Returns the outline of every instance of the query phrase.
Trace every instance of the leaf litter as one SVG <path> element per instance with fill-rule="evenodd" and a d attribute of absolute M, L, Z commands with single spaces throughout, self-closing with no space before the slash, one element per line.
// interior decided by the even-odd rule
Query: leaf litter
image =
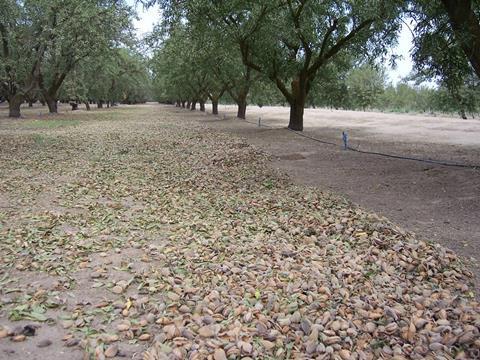
<path fill-rule="evenodd" d="M 269 166 L 269 157 L 240 139 L 213 131 L 170 108 L 147 106 L 76 115 L 78 126 L 41 129 L 3 127 L 0 131 L 2 149 L 0 191 L 9 205 L 0 209 L 0 350 L 21 351 L 14 343 L 28 344 L 40 334 L 44 337 L 35 343 L 36 351 L 57 358 L 56 350 L 68 355 L 68 349 L 80 349 L 86 359 L 120 358 L 167 359 L 299 358 L 310 359 L 471 359 L 480 357 L 480 308 L 471 289 L 471 274 L 452 252 L 435 244 L 422 242 L 385 219 L 350 204 L 341 197 L 311 188 L 296 186 Z M 58 338 L 45 338 L 52 326 Z M 38 142 L 38 136 L 50 140 Z"/>

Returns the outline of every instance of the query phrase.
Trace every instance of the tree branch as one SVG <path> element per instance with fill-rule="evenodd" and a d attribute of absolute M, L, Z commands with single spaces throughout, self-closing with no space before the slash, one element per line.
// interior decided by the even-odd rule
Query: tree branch
<path fill-rule="evenodd" d="M 273 70 L 272 74 L 269 75 L 269 78 L 275 83 L 277 87 L 281 92 L 290 104 L 291 103 L 292 103 L 294 99 L 293 98 L 293 93 L 289 92 L 286 86 L 278 75 L 278 73 L 275 59 L 273 59 L 272 62 L 272 66 Z"/>
<path fill-rule="evenodd" d="M 252 62 L 249 55 L 250 48 L 246 41 L 242 40 L 239 43 L 242 56 L 242 62 L 247 66 L 259 72 L 262 72 L 262 67 Z"/>
<path fill-rule="evenodd" d="M 0 33 L 2 36 L 3 57 L 3 58 L 8 59 L 10 55 L 9 50 L 8 38 L 6 37 L 8 36 L 6 28 L 3 24 L 0 23 Z"/>
<path fill-rule="evenodd" d="M 441 0 L 448 14 L 449 19 L 457 41 L 467 57 L 479 78 L 480 76 L 480 27 L 479 20 L 473 9 L 471 0 Z"/>
<path fill-rule="evenodd" d="M 309 43 L 305 38 L 301 30 L 300 21 L 300 17 L 303 11 L 305 5 L 308 1 L 301 1 L 299 6 L 295 11 L 291 0 L 287 0 L 287 4 L 293 21 L 296 35 L 300 41 L 305 52 L 304 69 L 308 69 L 312 56 L 312 50 Z"/>
<path fill-rule="evenodd" d="M 356 36 L 364 29 L 370 26 L 375 20 L 373 19 L 367 19 L 362 22 L 356 27 L 350 31 L 347 35 L 339 40 L 324 54 L 322 54 L 322 50 L 316 60 L 310 69 L 308 69 L 308 75 L 311 76 L 315 74 L 321 66 L 331 58 L 337 54 L 342 48 L 347 46 L 352 39 Z M 324 44 L 322 44 L 322 49 L 324 52 L 326 48 L 325 41 L 329 39 L 327 39 L 327 34 L 329 38 L 336 28 L 336 24 L 334 29 L 332 26 L 328 29 L 333 29 L 326 34 L 324 38 Z"/>

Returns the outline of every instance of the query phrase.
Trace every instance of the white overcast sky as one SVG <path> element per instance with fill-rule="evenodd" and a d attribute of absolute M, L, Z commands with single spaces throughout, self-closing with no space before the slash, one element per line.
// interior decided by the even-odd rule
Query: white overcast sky
<path fill-rule="evenodd" d="M 410 51 L 413 45 L 413 36 L 410 30 L 407 26 L 403 25 L 398 41 L 398 46 L 392 51 L 396 54 L 403 57 L 397 61 L 397 65 L 395 69 L 389 68 L 388 74 L 391 81 L 396 84 L 398 82 L 403 78 L 408 75 L 412 69 L 413 64 L 410 55 Z"/>
<path fill-rule="evenodd" d="M 410 73 L 412 67 L 412 63 L 409 52 L 412 47 L 412 35 L 409 29 L 404 24 L 399 39 L 399 44 L 392 52 L 403 57 L 397 61 L 397 65 L 395 69 L 388 68 L 387 74 L 390 80 L 395 84 Z M 137 29 L 137 33 L 140 37 L 144 34 L 150 32 L 158 21 L 161 15 L 157 6 L 145 10 L 142 5 L 137 5 L 137 12 L 140 20 L 134 21 L 134 25 Z M 134 4 L 136 0 L 128 0 L 129 3 Z"/>
<path fill-rule="evenodd" d="M 160 14 L 159 8 L 155 4 L 155 6 L 148 9 L 145 9 L 141 4 L 137 4 L 136 8 L 138 16 L 139 16 L 139 20 L 134 21 L 134 25 L 137 30 L 137 34 L 140 36 L 151 31 L 156 23 L 159 22 Z M 132 6 L 135 2 L 135 0 L 127 0 Z"/>

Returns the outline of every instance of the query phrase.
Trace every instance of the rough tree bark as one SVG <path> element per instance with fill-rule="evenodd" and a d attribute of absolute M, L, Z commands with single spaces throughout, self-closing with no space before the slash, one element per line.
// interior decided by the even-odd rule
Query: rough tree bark
<path fill-rule="evenodd" d="M 97 103 L 97 108 L 101 109 L 102 107 L 103 109 L 103 104 L 104 104 L 103 100 L 99 100 Z"/>
<path fill-rule="evenodd" d="M 47 91 L 42 91 L 42 95 L 46 102 L 49 110 L 49 113 L 54 114 L 54 113 L 58 113 L 58 103 L 57 99 L 53 96 Z"/>
<path fill-rule="evenodd" d="M 205 102 L 204 100 L 200 100 L 199 102 L 200 106 L 200 111 L 205 112 Z"/>
<path fill-rule="evenodd" d="M 67 75 L 67 71 L 65 71 L 60 74 L 55 76 L 52 82 L 48 88 L 45 87 L 42 74 L 39 77 L 39 85 L 42 95 L 47 103 L 50 113 L 58 113 L 57 99 L 57 95 L 59 90 Z"/>
<path fill-rule="evenodd" d="M 235 100 L 238 106 L 237 113 L 237 118 L 244 119 L 246 119 L 247 99 L 247 93 L 241 90 Z"/>
<path fill-rule="evenodd" d="M 196 100 L 193 100 L 191 104 L 190 110 L 192 111 L 196 110 L 196 106 L 197 102 Z"/>
<path fill-rule="evenodd" d="M 238 107 L 237 108 L 237 118 L 246 119 L 247 99 L 248 94 L 250 90 L 251 82 L 251 69 L 247 67 L 245 74 L 240 84 L 236 86 L 236 92 L 233 88 L 227 89 L 227 90 L 231 97 L 236 103 Z"/>
<path fill-rule="evenodd" d="M 244 86 L 244 87 L 240 89 L 237 93 L 234 93 L 232 89 L 228 91 L 231 97 L 235 102 L 237 105 L 237 118 L 244 119 L 246 119 L 247 99 L 249 88 Z"/>
<path fill-rule="evenodd" d="M 290 116 L 288 128 L 295 131 L 303 131 L 303 121 L 305 104 L 308 92 L 308 79 L 304 76 L 302 76 L 293 80 L 291 84 L 291 98 L 289 99 L 290 107 Z"/>
<path fill-rule="evenodd" d="M 212 114 L 217 115 L 218 115 L 218 102 L 219 104 L 218 100 L 212 100 Z"/>
<path fill-rule="evenodd" d="M 225 86 L 220 90 L 220 92 L 216 94 L 210 93 L 208 96 L 210 99 L 212 103 L 212 114 L 217 115 L 218 115 L 218 106 L 220 98 L 221 98 L 227 89 L 229 87 Z"/>
<path fill-rule="evenodd" d="M 238 107 L 237 112 L 237 118 L 244 119 L 246 119 L 246 115 L 247 103 L 245 99 L 244 101 L 237 102 Z"/>
<path fill-rule="evenodd" d="M 20 109 L 24 99 L 23 95 L 19 94 L 16 94 L 8 100 L 9 108 L 9 117 L 14 118 L 19 118 L 21 115 L 21 111 Z"/>
<path fill-rule="evenodd" d="M 84 103 L 86 107 L 86 110 L 89 111 L 91 110 L 90 103 L 89 101 L 85 101 Z"/>

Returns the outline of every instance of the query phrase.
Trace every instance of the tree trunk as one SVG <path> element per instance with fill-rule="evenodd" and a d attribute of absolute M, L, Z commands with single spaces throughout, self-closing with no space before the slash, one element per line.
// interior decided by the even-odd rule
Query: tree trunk
<path fill-rule="evenodd" d="M 244 119 L 246 119 L 247 98 L 248 92 L 248 88 L 243 88 L 236 94 L 230 91 L 229 92 L 231 96 L 237 104 L 237 118 Z"/>
<path fill-rule="evenodd" d="M 106 106 L 107 104 L 107 108 L 110 108 L 110 101 L 107 101 Z"/>
<path fill-rule="evenodd" d="M 176 107 L 180 107 L 181 105 L 179 100 L 177 100 L 176 103 Z"/>
<path fill-rule="evenodd" d="M 196 100 L 194 100 L 193 102 L 192 100 L 191 107 L 191 109 L 190 107 L 191 111 L 197 110 L 196 109 Z"/>
<path fill-rule="evenodd" d="M 227 90 L 227 88 L 225 85 L 220 91 L 218 94 L 212 94 L 214 93 L 209 94 L 209 97 L 212 103 L 212 114 L 214 115 L 218 115 L 218 106 L 219 100 Z"/>
<path fill-rule="evenodd" d="M 288 128 L 295 131 L 303 131 L 303 123 L 304 109 L 307 96 L 307 87 L 305 81 L 301 82 L 296 78 L 292 83 L 292 98 L 290 102 L 290 118 Z"/>
<path fill-rule="evenodd" d="M 200 111 L 205 112 L 205 102 L 204 100 L 200 100 Z"/>
<path fill-rule="evenodd" d="M 99 100 L 97 103 L 97 108 L 101 109 L 102 107 L 103 109 L 103 100 Z"/>
<path fill-rule="evenodd" d="M 88 111 L 92 110 L 91 109 L 90 104 L 90 102 L 88 101 L 83 102 L 85 103 L 86 109 Z"/>
<path fill-rule="evenodd" d="M 29 100 L 28 103 L 28 107 L 31 107 L 29 108 L 33 107 L 33 101 Z"/>
<path fill-rule="evenodd" d="M 73 111 L 79 110 L 78 109 L 78 103 L 74 102 L 70 102 L 70 103 L 72 110 Z"/>
<path fill-rule="evenodd" d="M 189 109 L 191 108 L 191 101 L 188 101 L 187 104 L 186 108 Z"/>
<path fill-rule="evenodd" d="M 13 118 L 17 118 L 21 117 L 21 111 L 20 109 L 23 102 L 23 96 L 19 95 L 15 95 L 8 101 L 9 107 L 9 117 Z"/>
<path fill-rule="evenodd" d="M 66 70 L 61 73 L 56 73 L 52 80 L 51 84 L 47 87 L 45 86 L 42 75 L 39 76 L 38 83 L 41 93 L 46 101 L 49 108 L 49 113 L 58 113 L 58 93 L 61 86 L 67 75 L 69 70 Z"/>
<path fill-rule="evenodd" d="M 246 119 L 246 112 L 247 106 L 246 97 L 244 98 L 239 100 L 237 104 L 238 106 L 237 114 L 237 118 L 244 119 Z"/>
<path fill-rule="evenodd" d="M 217 115 L 218 115 L 218 100 L 212 100 L 212 114 Z"/>
<path fill-rule="evenodd" d="M 49 113 L 53 114 L 58 113 L 57 99 L 53 96 L 47 91 L 42 91 L 42 94 L 46 102 L 49 109 Z"/>
<path fill-rule="evenodd" d="M 54 114 L 54 113 L 58 113 L 58 109 L 57 100 L 53 99 L 48 99 L 47 101 L 47 105 L 49 109 L 49 113 Z"/>
<path fill-rule="evenodd" d="M 296 101 L 290 105 L 290 118 L 288 128 L 292 130 L 299 131 L 303 131 L 303 124 L 304 106 L 298 103 L 300 102 Z"/>
<path fill-rule="evenodd" d="M 48 91 L 44 89 L 42 89 L 41 92 L 42 96 L 46 103 L 48 107 L 49 111 L 49 113 L 53 114 L 58 113 L 58 107 L 57 103 L 58 103 L 57 99 Z"/>
<path fill-rule="evenodd" d="M 181 107 L 184 108 L 185 108 L 186 104 L 186 101 L 182 101 L 181 103 Z"/>

